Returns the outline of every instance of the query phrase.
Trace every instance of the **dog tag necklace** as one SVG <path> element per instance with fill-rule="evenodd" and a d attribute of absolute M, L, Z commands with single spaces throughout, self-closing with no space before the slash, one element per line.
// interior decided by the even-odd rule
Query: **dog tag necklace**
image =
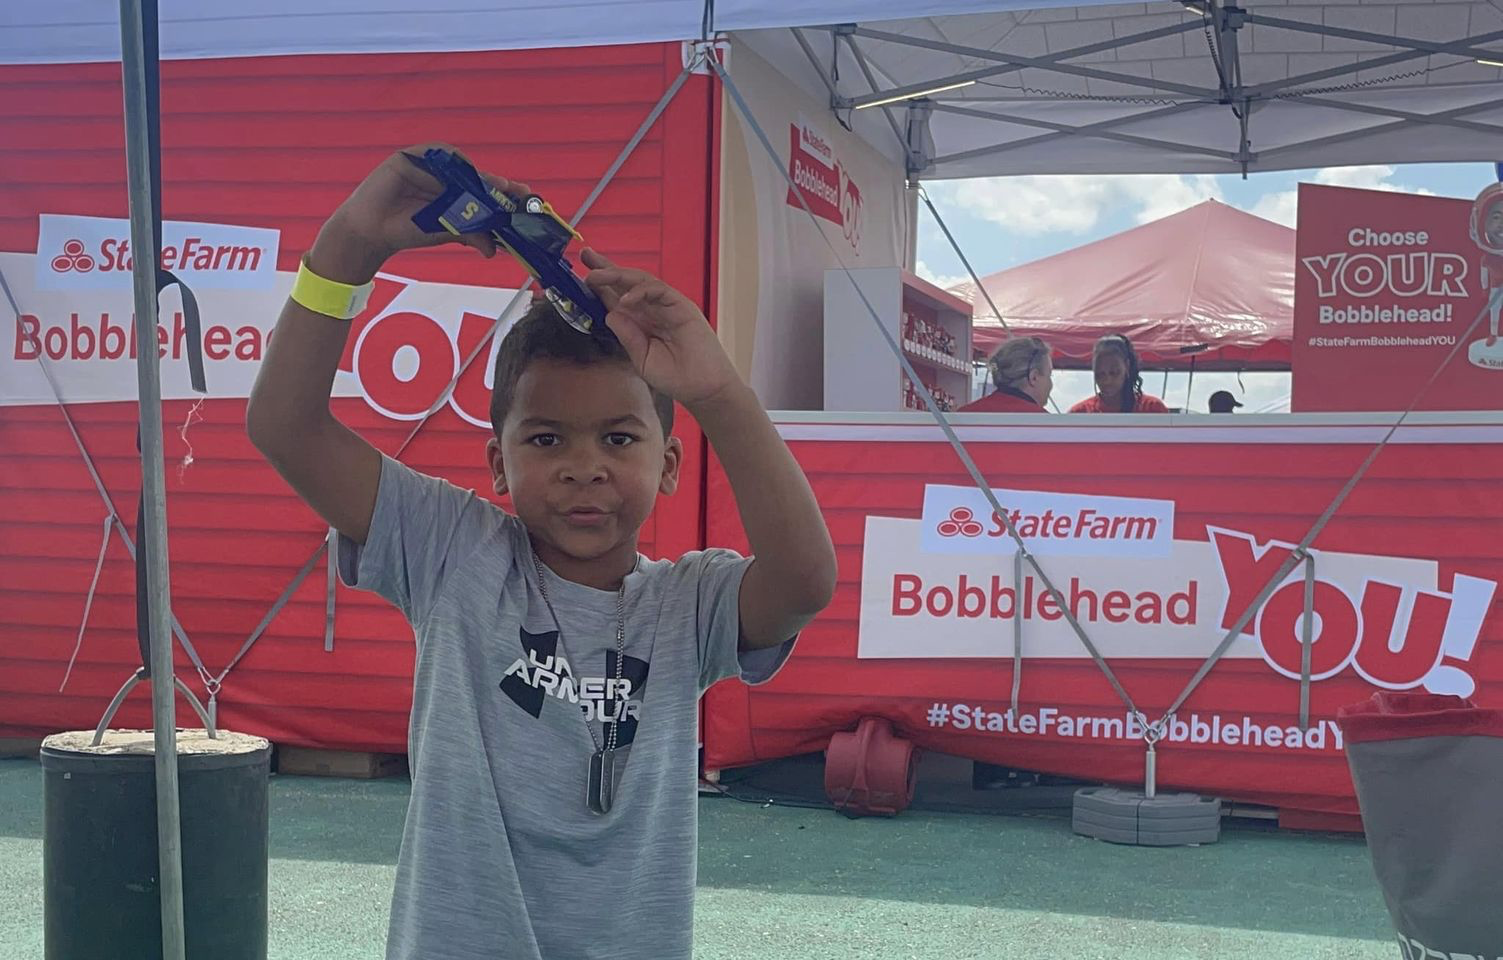
<path fill-rule="evenodd" d="M 587 716 L 584 720 L 594 748 L 587 769 L 586 805 L 591 812 L 603 815 L 612 808 L 614 787 L 614 756 L 618 743 L 618 728 L 627 705 L 616 700 L 622 696 L 625 652 L 625 595 L 626 585 L 624 577 L 617 594 L 616 655 L 615 676 L 609 697 L 616 706 L 617 716 L 611 719 L 604 746 Z M 534 550 L 532 557 L 539 591 L 558 632 L 559 648 L 572 665 L 574 661 L 566 649 L 561 624 L 547 592 L 543 565 Z"/>

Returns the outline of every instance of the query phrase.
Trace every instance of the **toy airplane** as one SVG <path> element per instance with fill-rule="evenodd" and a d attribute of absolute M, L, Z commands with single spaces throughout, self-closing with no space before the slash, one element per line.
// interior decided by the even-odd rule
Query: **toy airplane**
<path fill-rule="evenodd" d="M 430 234 L 443 230 L 455 235 L 485 232 L 527 269 L 562 318 L 575 329 L 601 340 L 616 341 L 605 321 L 606 307 L 579 278 L 563 254 L 570 240 L 581 236 L 540 197 L 528 196 L 520 202 L 486 183 L 474 166 L 453 152 L 436 148 L 427 150 L 422 156 L 403 155 L 440 181 L 444 189 L 440 197 L 413 216 L 414 224 Z"/>

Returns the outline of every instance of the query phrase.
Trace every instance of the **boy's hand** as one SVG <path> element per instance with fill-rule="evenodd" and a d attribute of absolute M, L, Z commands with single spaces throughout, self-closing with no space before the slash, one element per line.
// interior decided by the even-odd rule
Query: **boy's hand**
<path fill-rule="evenodd" d="M 608 312 L 606 322 L 621 342 L 632 362 L 650 386 L 690 408 L 715 397 L 741 380 L 715 333 L 698 307 L 679 291 L 645 271 L 619 267 L 593 249 L 585 249 L 581 255 L 585 266 L 591 268 L 584 281 L 601 299 Z"/>
<path fill-rule="evenodd" d="M 488 235 L 470 234 L 460 237 L 447 233 L 423 233 L 412 221 L 412 216 L 442 193 L 439 182 L 402 154 L 420 155 L 429 148 L 456 149 L 446 144 L 428 142 L 391 154 L 363 180 L 323 226 L 309 255 L 311 269 L 330 280 L 360 285 L 371 280 L 390 256 L 402 250 L 457 242 L 477 249 L 486 257 L 494 256 L 497 247 Z M 488 183 L 508 193 L 521 196 L 531 192 L 526 185 L 483 174 Z"/>

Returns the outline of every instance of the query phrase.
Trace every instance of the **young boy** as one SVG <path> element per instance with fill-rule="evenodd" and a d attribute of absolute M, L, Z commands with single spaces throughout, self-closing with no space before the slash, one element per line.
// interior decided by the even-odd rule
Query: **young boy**
<path fill-rule="evenodd" d="M 586 251 L 587 282 L 603 301 L 623 349 L 601 348 L 540 303 L 507 335 L 497 357 L 487 453 L 496 495 L 510 494 L 517 514 L 383 456 L 331 416 L 328 399 L 360 288 L 400 249 L 455 241 L 495 255 L 488 239 L 423 235 L 410 216 L 438 195 L 437 183 L 398 152 L 373 171 L 322 227 L 283 313 L 247 409 L 250 438 L 306 502 L 340 532 L 340 573 L 348 584 L 377 592 L 398 606 L 413 626 L 417 647 L 409 748 L 413 782 L 393 898 L 387 957 L 401 960 L 690 958 L 697 832 L 697 700 L 707 686 L 727 675 L 764 683 L 785 661 L 797 633 L 830 600 L 835 580 L 834 549 L 806 479 L 694 303 L 661 281 Z M 658 495 L 674 492 L 683 448 L 670 433 L 674 399 L 696 416 L 731 480 L 755 559 L 719 550 L 690 553 L 674 563 L 639 557 L 637 536 Z M 528 187 L 491 177 L 493 185 L 520 197 Z"/>

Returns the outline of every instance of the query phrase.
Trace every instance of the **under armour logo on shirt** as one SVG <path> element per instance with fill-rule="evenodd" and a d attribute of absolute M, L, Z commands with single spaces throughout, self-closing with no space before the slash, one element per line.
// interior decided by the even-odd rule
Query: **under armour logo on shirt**
<path fill-rule="evenodd" d="M 558 631 L 535 634 L 520 628 L 520 642 L 528 655 L 516 659 L 507 670 L 498 687 L 535 719 L 539 717 L 546 698 L 551 697 L 580 705 L 589 720 L 620 723 L 617 742 L 621 747 L 630 744 L 635 736 L 641 704 L 641 691 L 646 682 L 650 666 L 646 661 L 627 655 L 622 668 L 620 681 L 616 679 L 616 651 L 605 651 L 603 675 L 596 677 L 577 678 L 568 660 L 558 651 Z"/>

